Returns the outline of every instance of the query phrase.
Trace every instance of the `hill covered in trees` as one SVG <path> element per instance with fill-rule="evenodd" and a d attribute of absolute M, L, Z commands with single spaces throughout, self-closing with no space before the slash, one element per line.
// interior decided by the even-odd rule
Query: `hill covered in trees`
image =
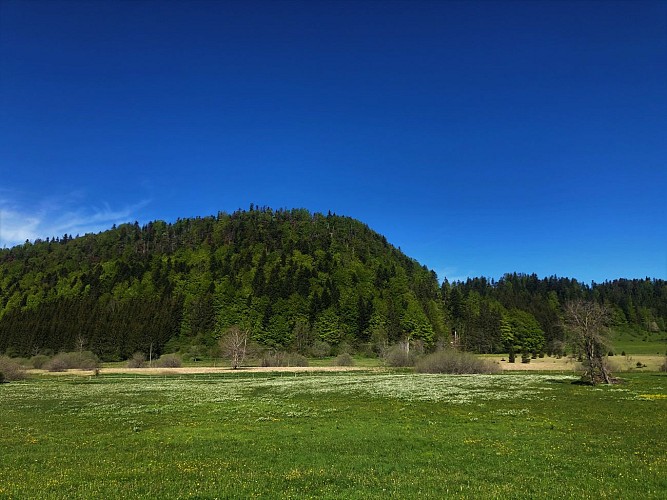
<path fill-rule="evenodd" d="M 407 336 L 429 343 L 448 334 L 437 276 L 407 256 L 361 222 L 343 216 L 314 214 L 304 210 L 278 210 L 252 209 L 209 217 L 178 220 L 172 224 L 157 220 L 144 226 L 125 224 L 99 234 L 73 238 L 69 236 L 30 243 L 0 251 L 0 350 L 25 356 L 44 350 L 71 350 L 82 344 L 105 359 L 123 359 L 138 351 L 159 353 L 187 346 L 210 347 L 226 328 L 237 324 L 250 331 L 254 340 L 268 347 L 305 351 L 316 339 L 334 346 L 342 342 L 354 345 L 371 342 L 392 342 Z"/>
<path fill-rule="evenodd" d="M 609 314 L 609 326 L 618 330 L 628 330 L 638 334 L 653 334 L 667 331 L 667 281 L 654 279 L 634 280 L 621 279 L 588 285 L 569 278 L 552 277 L 540 279 L 536 275 L 507 274 L 497 281 L 481 278 L 475 278 L 451 284 L 445 280 L 441 288 L 442 296 L 448 322 L 456 332 L 457 340 L 464 349 L 482 353 L 507 352 L 543 352 L 559 354 L 565 350 L 566 337 L 563 325 L 563 310 L 566 303 L 576 300 L 594 301 L 605 307 Z"/>
<path fill-rule="evenodd" d="M 160 353 L 178 350 L 204 354 L 229 327 L 236 325 L 248 330 L 255 341 L 270 348 L 307 353 L 318 341 L 334 347 L 344 343 L 361 350 L 405 340 L 421 341 L 428 346 L 453 342 L 472 352 L 559 352 L 564 349 L 563 306 L 567 301 L 581 298 L 602 303 L 611 311 L 613 325 L 651 332 L 667 330 L 667 282 L 660 280 L 617 280 L 589 286 L 568 278 L 539 278 L 534 275 L 507 274 L 497 281 L 479 278 L 453 283 L 438 283 L 436 274 L 407 256 L 361 222 L 343 216 L 316 214 L 303 210 L 251 209 L 167 223 L 159 220 L 145 225 L 125 224 L 96 235 L 49 239 L 0 250 L 0 352 L 21 356 L 86 348 L 108 360 L 129 358 L 136 351 Z"/>

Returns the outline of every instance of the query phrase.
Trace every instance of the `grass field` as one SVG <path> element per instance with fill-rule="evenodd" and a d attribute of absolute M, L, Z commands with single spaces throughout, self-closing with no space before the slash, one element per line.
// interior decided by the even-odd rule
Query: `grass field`
<path fill-rule="evenodd" d="M 127 375 L 37 377 L 0 386 L 0 498 L 445 498 L 666 498 L 667 490 L 667 374 L 629 373 L 624 384 L 598 388 L 570 384 L 574 376 L 553 374 L 507 374 L 487 376 L 416 375 L 404 372 L 356 372 L 340 373 L 239 373 L 171 376 Z"/>
<path fill-rule="evenodd" d="M 657 332 L 651 333 L 641 330 L 625 327 L 618 327 L 612 330 L 612 343 L 614 351 L 618 355 L 624 352 L 628 355 L 660 355 L 664 356 L 667 352 L 667 332 Z"/>

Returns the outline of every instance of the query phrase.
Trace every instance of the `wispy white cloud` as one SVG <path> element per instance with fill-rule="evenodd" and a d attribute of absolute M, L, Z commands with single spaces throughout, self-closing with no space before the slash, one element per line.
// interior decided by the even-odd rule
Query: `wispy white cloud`
<path fill-rule="evenodd" d="M 60 236 L 66 233 L 72 235 L 94 233 L 109 229 L 112 225 L 138 220 L 141 209 L 148 205 L 150 201 L 146 200 L 121 207 L 113 207 L 105 202 L 95 205 L 87 204 L 83 192 L 73 192 L 64 197 L 44 199 L 28 207 L 16 201 L 15 196 L 5 190 L 0 193 L 0 247 L 8 247 L 41 238 Z"/>

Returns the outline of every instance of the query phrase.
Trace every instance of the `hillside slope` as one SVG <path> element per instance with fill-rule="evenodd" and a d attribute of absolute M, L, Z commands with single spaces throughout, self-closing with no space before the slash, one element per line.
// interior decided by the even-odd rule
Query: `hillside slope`
<path fill-rule="evenodd" d="M 85 346 L 105 359 L 124 359 L 136 351 L 160 353 L 169 348 L 192 346 L 210 347 L 226 328 L 236 324 L 249 328 L 255 341 L 267 346 L 305 351 L 316 339 L 335 345 L 341 342 L 357 344 L 373 341 L 393 341 L 406 336 L 431 342 L 448 333 L 436 275 L 388 243 L 385 238 L 355 219 L 333 215 L 312 214 L 302 209 L 288 210 L 252 209 L 202 218 L 182 219 L 172 224 L 157 220 L 144 226 L 125 224 L 96 235 L 47 239 L 0 251 L 0 352 L 26 356 L 42 351 L 71 350 Z"/>

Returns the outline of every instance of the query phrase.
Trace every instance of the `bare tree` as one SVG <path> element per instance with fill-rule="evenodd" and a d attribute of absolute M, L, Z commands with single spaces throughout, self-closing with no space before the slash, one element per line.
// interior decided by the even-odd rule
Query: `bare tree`
<path fill-rule="evenodd" d="M 234 325 L 228 329 L 219 341 L 220 348 L 223 356 L 231 360 L 232 369 L 238 369 L 243 362 L 247 353 L 249 336 L 249 331 L 238 326 Z"/>
<path fill-rule="evenodd" d="M 76 348 L 79 353 L 82 353 L 87 343 L 87 339 L 81 334 L 79 334 L 76 339 L 75 344 Z"/>
<path fill-rule="evenodd" d="M 574 348 L 585 356 L 584 362 L 586 369 L 584 376 L 594 385 L 600 382 L 608 384 L 612 382 L 611 375 L 606 363 L 606 356 L 609 349 L 609 331 L 607 327 L 609 316 L 607 309 L 594 302 L 577 300 L 569 302 L 565 305 L 565 324 Z"/>

